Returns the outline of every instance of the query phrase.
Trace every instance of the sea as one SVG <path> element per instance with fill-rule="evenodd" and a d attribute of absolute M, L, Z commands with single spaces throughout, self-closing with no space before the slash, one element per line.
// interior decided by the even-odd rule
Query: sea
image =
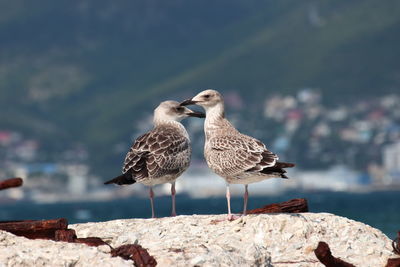
<path fill-rule="evenodd" d="M 365 223 L 380 230 L 393 240 L 400 229 L 400 191 L 385 191 L 362 193 L 338 192 L 320 192 L 289 192 L 276 196 L 250 196 L 248 205 L 249 209 L 258 208 L 268 204 L 286 201 L 295 198 L 307 198 L 310 212 L 327 212 Z M 140 218 L 147 218 L 151 216 L 150 203 L 147 198 L 125 198 L 108 201 L 94 202 L 76 202 L 45 204 L 41 204 L 26 202 L 0 203 L 0 221 L 33 219 L 32 220 L 44 219 L 66 218 L 70 224 L 79 223 L 104 221 L 117 219 Z M 225 214 L 227 210 L 226 197 L 192 198 L 183 194 L 178 194 L 176 199 L 178 215 L 205 214 Z M 171 209 L 171 201 L 169 196 L 155 197 L 155 211 L 157 217 L 169 216 Z M 241 213 L 243 206 L 243 198 L 234 196 L 231 200 L 232 209 L 233 213 Z"/>

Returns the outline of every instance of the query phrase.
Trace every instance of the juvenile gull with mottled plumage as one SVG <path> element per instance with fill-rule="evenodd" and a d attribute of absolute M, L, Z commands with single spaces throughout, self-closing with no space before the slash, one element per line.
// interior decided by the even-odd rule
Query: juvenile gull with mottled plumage
<path fill-rule="evenodd" d="M 152 217 L 155 218 L 153 198 L 154 196 L 152 186 L 164 183 L 171 183 L 172 207 L 172 216 L 176 216 L 175 205 L 175 180 L 190 166 L 191 152 L 190 140 L 186 129 L 179 121 L 190 116 L 193 117 L 205 117 L 204 113 L 194 111 L 182 106 L 177 101 L 164 101 L 154 110 L 154 128 L 136 139 L 126 156 L 123 168 L 123 174 L 105 183 L 106 184 L 114 183 L 120 185 L 131 184 L 138 182 L 150 187 L 149 192 L 151 203 Z"/>
<path fill-rule="evenodd" d="M 254 138 L 241 133 L 225 118 L 224 111 L 224 102 L 221 94 L 214 90 L 209 89 L 200 93 L 191 99 L 181 103 L 182 106 L 194 104 L 201 106 L 206 110 L 206 117 L 204 125 L 205 137 L 205 142 L 204 153 L 208 166 L 217 174 L 225 179 L 227 183 L 227 189 L 226 194 L 228 206 L 228 218 L 230 221 L 233 217 L 231 213 L 229 184 L 244 184 L 245 186 L 243 215 L 246 215 L 248 195 L 248 184 L 274 177 L 288 178 L 285 176 L 286 171 L 282 168 L 291 167 L 295 167 L 293 163 L 278 162 L 278 156 L 268 150 L 262 142 Z"/>

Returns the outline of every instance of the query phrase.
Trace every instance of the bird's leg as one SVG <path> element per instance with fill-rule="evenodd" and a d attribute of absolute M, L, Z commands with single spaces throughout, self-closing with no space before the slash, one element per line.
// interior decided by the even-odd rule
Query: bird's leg
<path fill-rule="evenodd" d="M 171 189 L 172 205 L 172 209 L 171 216 L 176 216 L 175 199 L 176 192 L 175 187 L 175 182 L 172 182 L 171 185 Z"/>
<path fill-rule="evenodd" d="M 154 205 L 154 193 L 152 187 L 150 187 L 149 191 L 149 195 L 151 204 L 152 216 L 152 218 L 155 218 Z"/>
<path fill-rule="evenodd" d="M 232 221 L 237 219 L 240 218 L 240 217 L 231 213 L 230 198 L 230 192 L 229 185 L 227 182 L 226 187 L 226 194 L 228 209 L 228 216 L 224 219 L 213 220 L 212 223 L 217 223 L 222 222 L 228 220 L 228 221 Z"/>
<path fill-rule="evenodd" d="M 230 193 L 229 184 L 227 184 L 226 187 L 226 196 L 227 200 L 228 212 L 228 220 L 232 220 L 232 217 L 230 203 Z"/>
<path fill-rule="evenodd" d="M 236 219 L 239 218 L 238 216 L 234 215 L 231 213 L 230 198 L 230 193 L 229 184 L 227 183 L 226 195 L 228 208 L 228 215 L 227 220 L 231 221 Z"/>
<path fill-rule="evenodd" d="M 245 216 L 247 214 L 247 210 L 248 196 L 248 186 L 249 185 L 245 184 L 244 200 L 243 216 Z"/>

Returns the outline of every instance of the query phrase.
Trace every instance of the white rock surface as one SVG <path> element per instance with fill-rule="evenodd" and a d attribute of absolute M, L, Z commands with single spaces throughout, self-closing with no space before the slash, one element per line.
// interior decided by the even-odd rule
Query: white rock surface
<path fill-rule="evenodd" d="M 65 267 L 80 266 L 133 266 L 133 262 L 124 260 L 118 257 L 113 257 L 108 253 L 101 252 L 110 247 L 104 246 L 97 248 L 88 246 L 81 244 L 77 244 L 62 242 L 57 242 L 46 240 L 30 240 L 23 237 L 19 237 L 3 231 L 0 231 L 0 267 L 17 266 L 24 266 L 28 267 L 37 266 L 52 266 L 56 267 L 61 266 Z"/>
<path fill-rule="evenodd" d="M 93 223 L 73 225 L 79 236 L 98 236 L 109 242 L 114 247 L 129 243 L 137 243 L 148 249 L 149 253 L 155 257 L 160 266 L 305 266 L 324 266 L 318 262 L 313 252 L 320 240 L 328 243 L 332 251 L 333 255 L 358 266 L 385 266 L 388 258 L 396 256 L 392 253 L 391 240 L 380 231 L 362 223 L 326 213 L 304 213 L 296 214 L 250 215 L 232 222 L 225 221 L 212 225 L 212 220 L 225 218 L 225 215 L 209 216 L 182 216 L 158 219 L 147 219 L 119 220 L 101 223 Z"/>
<path fill-rule="evenodd" d="M 232 222 L 225 221 L 213 224 L 213 220 L 225 218 L 225 215 L 202 215 L 184 216 L 156 219 L 136 219 L 72 225 L 69 227 L 76 230 L 78 237 L 97 236 L 108 242 L 114 247 L 131 243 L 137 243 L 148 249 L 150 255 L 154 256 L 160 266 L 303 266 L 321 266 L 313 252 L 320 240 L 328 243 L 334 255 L 357 266 L 385 266 L 387 259 L 396 257 L 391 251 L 391 241 L 380 231 L 362 223 L 325 213 L 303 213 L 294 214 L 250 215 Z M 83 245 L 48 241 L 34 241 L 0 232 L 0 266 L 124 266 L 129 266 L 132 262 L 110 257 L 105 247 L 94 248 Z"/>

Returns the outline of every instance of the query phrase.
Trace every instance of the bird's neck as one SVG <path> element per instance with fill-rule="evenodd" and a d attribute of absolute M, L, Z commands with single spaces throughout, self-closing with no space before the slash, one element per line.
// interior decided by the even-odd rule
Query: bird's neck
<path fill-rule="evenodd" d="M 179 122 L 174 120 L 158 118 L 154 118 L 153 123 L 154 123 L 154 127 L 165 126 L 170 126 L 178 128 L 184 128 L 184 126 Z"/>
<path fill-rule="evenodd" d="M 208 139 L 208 134 L 209 136 L 212 132 L 217 131 L 223 129 L 228 129 L 232 128 L 234 129 L 230 122 L 225 118 L 224 110 L 224 106 L 222 102 L 212 107 L 209 107 L 205 109 L 206 113 L 206 117 L 204 125 L 204 129 L 206 138 Z"/>
<path fill-rule="evenodd" d="M 211 107 L 207 107 L 205 108 L 206 114 L 205 124 L 210 123 L 214 123 L 212 122 L 218 121 L 225 118 L 224 109 L 224 105 L 223 103 L 219 103 L 216 105 Z"/>
<path fill-rule="evenodd" d="M 158 119 L 155 117 L 153 121 L 154 125 L 154 128 L 159 127 L 173 127 L 175 128 L 185 136 L 189 139 L 188 133 L 187 132 L 185 128 L 179 121 L 167 119 Z"/>
<path fill-rule="evenodd" d="M 164 125 L 168 124 L 169 125 L 179 125 L 182 124 L 178 121 L 170 117 L 166 116 L 158 116 L 158 114 L 155 114 L 153 118 L 153 122 L 154 126 Z"/>

